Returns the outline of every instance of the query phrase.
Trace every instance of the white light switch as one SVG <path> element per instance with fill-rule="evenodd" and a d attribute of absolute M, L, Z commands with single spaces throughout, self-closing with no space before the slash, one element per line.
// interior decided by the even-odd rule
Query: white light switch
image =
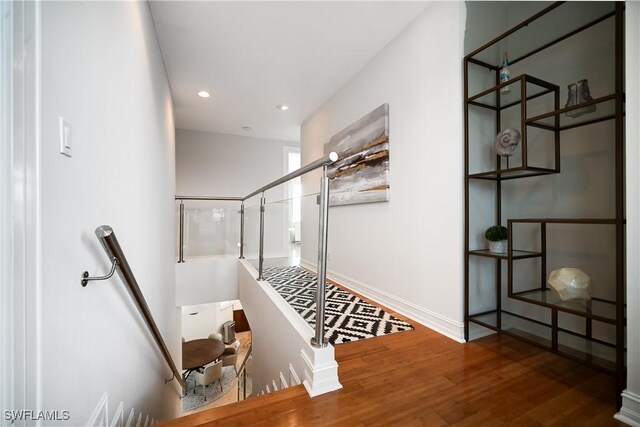
<path fill-rule="evenodd" d="M 66 120 L 62 117 L 59 117 L 60 137 L 60 153 L 68 157 L 72 157 L 71 150 L 71 124 Z"/>

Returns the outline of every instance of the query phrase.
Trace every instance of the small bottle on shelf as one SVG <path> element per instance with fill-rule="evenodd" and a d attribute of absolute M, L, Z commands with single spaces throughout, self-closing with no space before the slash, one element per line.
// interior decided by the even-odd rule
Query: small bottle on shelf
<path fill-rule="evenodd" d="M 508 67 L 508 55 L 506 50 L 503 55 L 503 59 L 502 66 L 500 70 L 499 81 L 501 83 L 507 82 L 510 78 L 510 71 Z M 511 90 L 509 85 L 508 85 L 501 88 L 500 91 L 501 94 L 509 94 Z"/>

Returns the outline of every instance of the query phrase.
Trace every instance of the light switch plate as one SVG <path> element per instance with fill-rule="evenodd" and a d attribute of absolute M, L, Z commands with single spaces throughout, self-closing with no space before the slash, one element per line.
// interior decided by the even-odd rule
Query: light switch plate
<path fill-rule="evenodd" d="M 68 157 L 72 157 L 71 150 L 71 124 L 66 120 L 62 117 L 59 117 L 60 139 L 60 153 Z"/>

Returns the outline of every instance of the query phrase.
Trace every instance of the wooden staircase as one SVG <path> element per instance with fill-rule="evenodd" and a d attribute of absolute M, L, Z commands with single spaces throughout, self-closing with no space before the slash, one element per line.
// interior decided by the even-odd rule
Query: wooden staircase
<path fill-rule="evenodd" d="M 277 404 L 287 402 L 293 399 L 298 400 L 310 399 L 303 385 L 298 385 L 292 387 L 250 398 L 236 403 L 207 410 L 183 417 L 178 418 L 162 423 L 155 424 L 155 426 L 172 427 L 185 427 L 202 426 L 211 423 L 230 425 L 237 424 L 238 420 L 237 415 L 244 414 L 249 417 L 253 414 L 260 412 L 263 416 L 267 414 L 277 417 L 279 412 L 282 412 L 282 405 Z M 242 425 L 250 425 L 248 422 Z M 286 409 L 287 413 L 291 409 Z M 229 420 L 234 416 L 234 420 Z"/>

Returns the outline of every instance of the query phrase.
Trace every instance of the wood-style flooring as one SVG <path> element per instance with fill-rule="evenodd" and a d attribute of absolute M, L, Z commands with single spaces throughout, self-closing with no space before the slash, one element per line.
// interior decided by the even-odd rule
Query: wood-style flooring
<path fill-rule="evenodd" d="M 169 421 L 164 426 L 442 426 L 624 426 L 611 417 L 616 413 L 614 394 L 615 386 L 613 377 L 509 337 L 493 335 L 465 344 L 460 344 L 390 311 L 413 324 L 415 330 L 335 346 L 343 389 L 310 399 L 302 385 Z"/>

